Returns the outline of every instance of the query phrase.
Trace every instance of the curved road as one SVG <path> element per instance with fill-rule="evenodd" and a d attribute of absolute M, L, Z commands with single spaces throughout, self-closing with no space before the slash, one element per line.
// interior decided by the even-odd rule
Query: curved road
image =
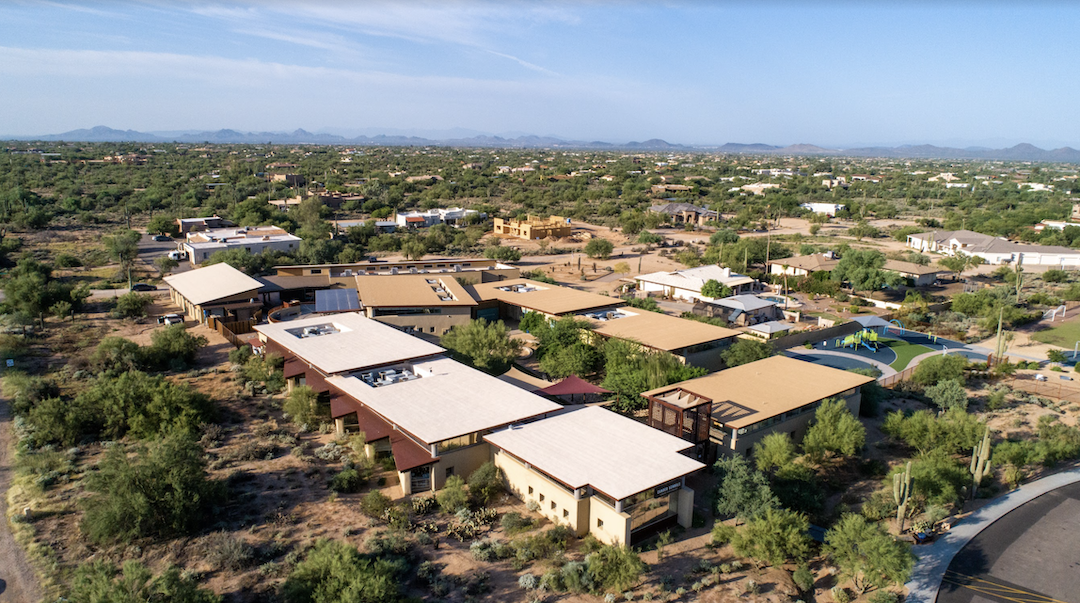
<path fill-rule="evenodd" d="M 14 470 L 14 444 L 12 436 L 10 407 L 7 399 L 0 395 L 0 603 L 30 603 L 40 601 L 42 597 L 37 579 L 31 566 L 27 562 L 23 551 L 13 538 L 7 519 L 7 509 L 6 494 L 11 482 Z"/>

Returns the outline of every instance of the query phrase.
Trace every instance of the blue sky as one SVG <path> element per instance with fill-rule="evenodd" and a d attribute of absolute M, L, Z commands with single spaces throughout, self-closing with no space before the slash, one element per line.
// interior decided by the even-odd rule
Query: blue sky
<path fill-rule="evenodd" d="M 306 129 L 355 134 L 382 130 L 420 133 L 457 128 L 496 134 L 521 133 L 618 142 L 656 138 L 687 144 L 721 144 L 725 142 L 810 143 L 838 147 L 872 144 L 1010 145 L 1026 141 L 1045 147 L 1080 146 L 1080 121 L 1075 118 L 1080 91 L 1080 55 L 1075 46 L 1080 4 L 1053 3 L 823 2 L 522 2 L 139 2 L 8 2 L 0 5 L 0 135 L 48 134 L 97 125 L 145 131 L 233 129 L 251 131 Z"/>

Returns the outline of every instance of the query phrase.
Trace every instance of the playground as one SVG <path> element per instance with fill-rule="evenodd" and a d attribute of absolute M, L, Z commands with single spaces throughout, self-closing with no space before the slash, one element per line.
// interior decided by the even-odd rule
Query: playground
<path fill-rule="evenodd" d="M 886 367 L 896 372 L 902 371 L 909 366 L 914 359 L 927 354 L 941 351 L 964 356 L 973 361 L 986 361 L 985 353 L 970 349 L 963 343 L 913 331 L 909 331 L 898 325 L 884 327 L 867 328 L 845 337 L 821 341 L 813 345 L 813 351 L 789 350 L 788 355 L 798 359 L 845 370 L 856 368 L 875 368 L 889 374 Z"/>

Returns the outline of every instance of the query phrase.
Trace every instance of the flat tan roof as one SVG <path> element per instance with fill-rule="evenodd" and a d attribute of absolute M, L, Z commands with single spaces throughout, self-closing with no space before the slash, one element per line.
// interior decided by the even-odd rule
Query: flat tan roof
<path fill-rule="evenodd" d="M 617 501 L 675 480 L 705 467 L 705 465 L 680 453 L 693 445 L 689 442 L 603 408 L 592 406 L 569 411 L 534 422 L 489 434 L 483 439 L 573 488 L 590 486 Z"/>
<path fill-rule="evenodd" d="M 263 287 L 262 283 L 223 262 L 164 277 L 164 281 L 192 304 L 199 305 L 249 292 L 255 293 Z"/>
<path fill-rule="evenodd" d="M 643 396 L 662 396 L 677 388 L 713 400 L 713 419 L 729 427 L 741 428 L 823 399 L 839 395 L 846 391 L 874 381 L 871 377 L 778 355 L 675 384 L 644 392 Z"/>
<path fill-rule="evenodd" d="M 422 275 L 363 275 L 355 277 L 356 287 L 361 301 L 365 307 L 431 307 L 454 306 L 475 306 L 477 302 L 472 297 L 451 275 L 428 274 Z"/>
<path fill-rule="evenodd" d="M 393 327 L 353 312 L 321 316 L 255 326 L 255 330 L 318 369 L 328 375 L 378 366 L 431 356 L 442 353 L 443 348 L 398 330 Z"/>
<path fill-rule="evenodd" d="M 586 292 L 562 286 L 536 282 L 526 279 L 511 279 L 502 281 L 476 284 L 470 287 L 474 297 L 480 302 L 494 300 L 551 315 L 560 315 L 619 305 L 625 303 L 620 299 Z"/>
<path fill-rule="evenodd" d="M 608 337 L 633 340 L 651 348 L 667 351 L 671 351 L 720 340 L 737 337 L 739 331 L 650 311 L 621 308 L 615 313 L 619 317 L 606 320 L 589 318 L 595 332 Z"/>
<path fill-rule="evenodd" d="M 487 374 L 445 357 L 415 362 L 413 371 L 419 378 L 376 387 L 355 376 L 335 376 L 326 381 L 363 404 L 397 426 L 429 444 L 505 425 L 560 410 L 562 406 Z"/>

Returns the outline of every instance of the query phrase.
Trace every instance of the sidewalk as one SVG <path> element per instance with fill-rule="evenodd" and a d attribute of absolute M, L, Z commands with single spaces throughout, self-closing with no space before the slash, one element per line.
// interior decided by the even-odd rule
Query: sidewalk
<path fill-rule="evenodd" d="M 1080 466 L 1028 483 L 985 506 L 963 520 L 931 544 L 918 547 L 914 550 L 919 558 L 907 586 L 909 593 L 905 601 L 909 603 L 935 603 L 944 575 L 954 556 L 981 531 L 998 519 L 1024 504 L 1052 490 L 1080 481 Z"/>

